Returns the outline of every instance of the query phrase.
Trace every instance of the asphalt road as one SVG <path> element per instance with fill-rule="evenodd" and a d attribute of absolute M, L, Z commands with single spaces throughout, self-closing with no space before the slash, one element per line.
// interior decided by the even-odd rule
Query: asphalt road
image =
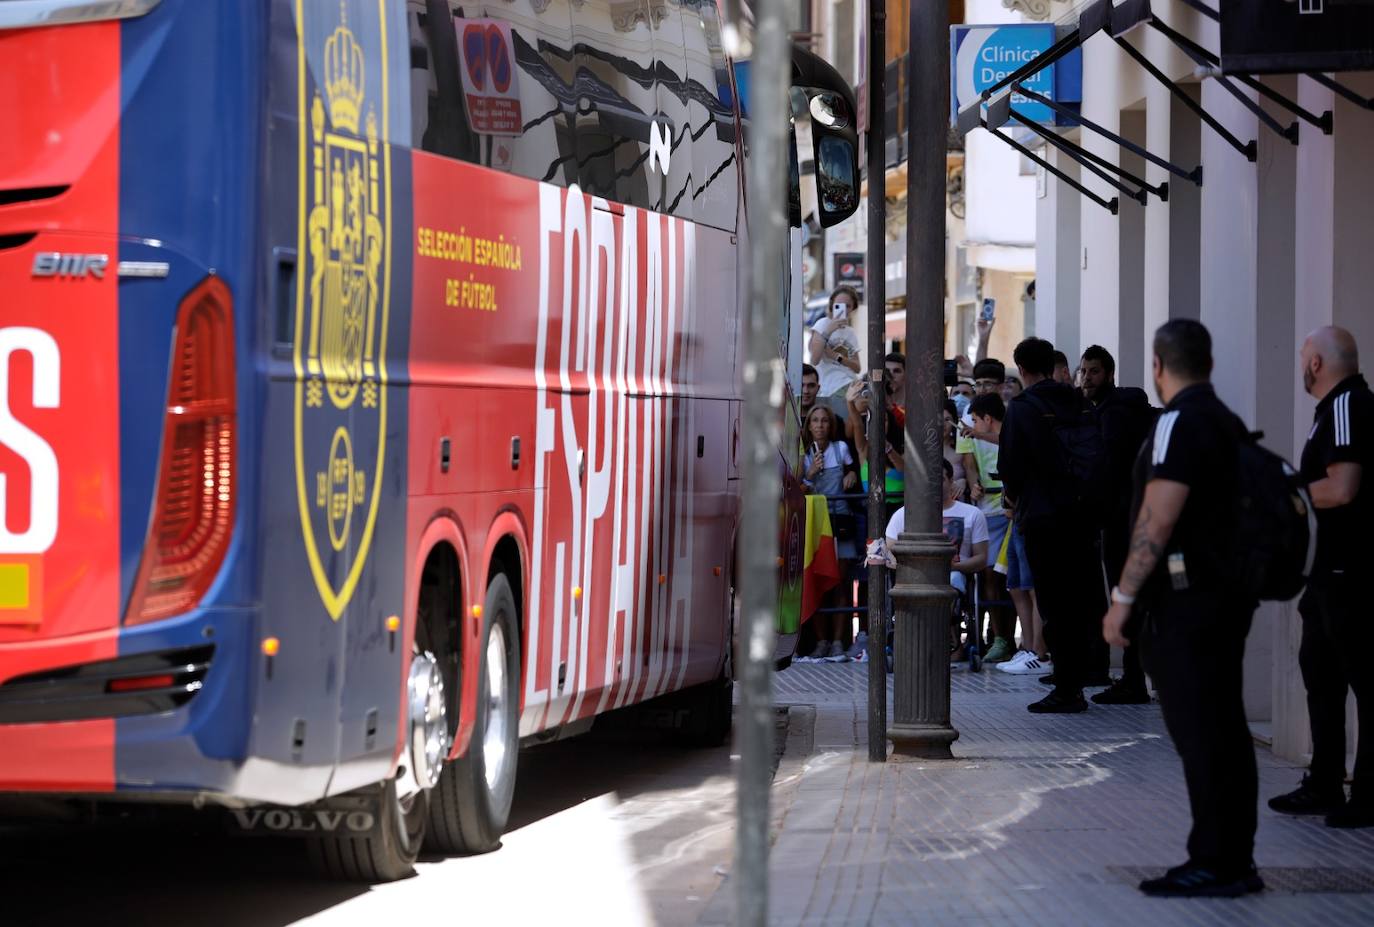
<path fill-rule="evenodd" d="M 153 822 L 0 826 L 0 927 L 39 925 L 193 925 L 199 927 L 284 927 L 295 924 L 400 927 L 422 924 L 688 925 L 696 923 L 722 881 L 731 860 L 734 834 L 734 773 L 729 747 L 703 750 L 579 738 L 522 752 L 512 822 L 500 850 L 475 857 L 422 859 L 413 878 L 377 887 L 321 882 L 310 873 L 300 844 L 286 839 L 231 837 L 203 818 Z"/>

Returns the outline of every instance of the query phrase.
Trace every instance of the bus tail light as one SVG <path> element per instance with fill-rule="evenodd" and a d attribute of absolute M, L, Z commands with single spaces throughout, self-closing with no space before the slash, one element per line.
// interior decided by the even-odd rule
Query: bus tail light
<path fill-rule="evenodd" d="M 226 284 L 217 276 L 208 276 L 181 301 L 177 317 L 158 475 L 151 524 L 126 617 L 125 624 L 138 624 L 173 616 L 195 607 L 213 582 L 225 557 L 233 528 L 236 425 L 235 360 L 232 299 Z"/>

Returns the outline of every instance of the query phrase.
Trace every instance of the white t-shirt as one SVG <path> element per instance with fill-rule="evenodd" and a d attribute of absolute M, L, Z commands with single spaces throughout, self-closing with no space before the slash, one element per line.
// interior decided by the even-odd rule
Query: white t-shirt
<path fill-rule="evenodd" d="M 859 375 L 849 368 L 823 355 L 815 366 L 820 380 L 819 396 L 830 397 L 846 389 Z M 857 353 L 860 347 L 857 334 L 851 325 L 841 325 L 834 319 L 826 317 L 817 321 L 812 329 L 830 348 L 843 350 L 852 355 Z"/>
<path fill-rule="evenodd" d="M 957 532 L 962 536 L 959 554 L 959 560 L 967 560 L 973 556 L 972 545 L 976 543 L 989 542 L 990 536 L 985 515 L 974 506 L 957 500 L 942 512 L 946 533 L 952 535 L 956 533 L 953 529 L 958 524 Z M 905 525 L 905 511 L 903 506 L 895 512 L 888 523 L 885 534 L 890 539 L 894 540 L 900 537 Z"/>

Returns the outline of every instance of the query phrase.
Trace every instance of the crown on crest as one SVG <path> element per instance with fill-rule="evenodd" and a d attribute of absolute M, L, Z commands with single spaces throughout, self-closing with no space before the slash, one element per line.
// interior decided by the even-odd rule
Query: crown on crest
<path fill-rule="evenodd" d="M 324 68 L 325 84 L 330 120 L 334 128 L 357 135 L 364 93 L 364 55 L 347 26 L 346 15 L 341 15 L 341 23 L 325 43 Z"/>

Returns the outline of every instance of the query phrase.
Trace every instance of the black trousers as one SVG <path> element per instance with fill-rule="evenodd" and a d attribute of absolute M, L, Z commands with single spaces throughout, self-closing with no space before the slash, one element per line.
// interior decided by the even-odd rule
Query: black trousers
<path fill-rule="evenodd" d="M 1103 531 L 1102 557 L 1108 589 L 1119 580 L 1129 553 L 1129 528 L 1113 526 Z M 1125 630 L 1125 635 L 1130 642 L 1123 650 L 1123 669 L 1122 684 L 1142 691 L 1145 691 L 1145 676 L 1141 664 L 1137 639 L 1142 630 L 1132 622 Z M 1110 648 L 1100 634 L 1094 646 L 1093 669 L 1106 674 L 1110 668 Z"/>
<path fill-rule="evenodd" d="M 1313 755 L 1310 770 L 1312 784 L 1320 788 L 1341 788 L 1346 774 L 1345 710 L 1348 690 L 1353 690 L 1357 701 L 1359 731 L 1352 797 L 1362 802 L 1374 802 L 1374 675 L 1367 664 L 1374 649 L 1374 616 L 1367 602 L 1362 600 L 1356 578 L 1347 574 L 1314 574 L 1298 606 L 1303 622 L 1299 659 L 1306 690 L 1313 741 Z"/>
<path fill-rule="evenodd" d="M 1107 603 L 1101 580 L 1101 565 L 1097 532 L 1090 526 L 1074 520 L 1037 520 L 1020 524 L 1048 646 L 1053 656 L 1056 687 L 1080 692 L 1090 668 L 1093 641 L 1101 639 L 1101 620 L 1106 611 Z"/>
<path fill-rule="evenodd" d="M 1220 592 L 1170 591 L 1149 609 L 1142 641 L 1144 665 L 1154 680 L 1166 726 L 1182 761 L 1193 822 L 1187 846 L 1190 861 L 1225 868 L 1251 864 L 1257 819 L 1257 771 L 1252 737 L 1246 720 L 1242 692 L 1242 665 L 1246 638 L 1253 616 L 1254 604 L 1237 604 Z"/>

